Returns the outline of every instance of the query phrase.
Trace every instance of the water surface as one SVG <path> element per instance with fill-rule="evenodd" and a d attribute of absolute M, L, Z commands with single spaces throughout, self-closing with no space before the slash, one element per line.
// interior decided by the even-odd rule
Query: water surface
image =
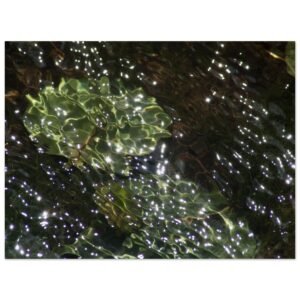
<path fill-rule="evenodd" d="M 171 116 L 173 123 L 169 129 L 172 134 L 171 138 L 161 140 L 151 155 L 132 157 L 133 178 L 150 174 L 165 176 L 194 183 L 207 193 L 218 190 L 227 202 L 227 207 L 235 217 L 237 228 L 245 221 L 255 242 L 254 258 L 293 258 L 295 253 L 295 78 L 288 70 L 285 58 L 287 43 L 187 42 L 166 43 L 162 42 L 141 43 L 91 42 L 6 42 L 5 84 L 6 122 L 6 198 L 5 202 L 6 234 L 6 258 L 119 257 L 156 258 L 163 257 L 196 257 L 192 254 L 180 252 L 184 247 L 177 252 L 165 256 L 149 246 L 143 251 L 125 244 L 131 232 L 121 232 L 110 224 L 93 199 L 96 188 L 107 179 L 107 175 L 87 166 L 84 172 L 69 165 L 66 158 L 47 154 L 44 149 L 31 141 L 22 120 L 27 105 L 26 94 L 35 95 L 48 84 L 56 87 L 62 78 L 100 78 L 106 75 L 112 83 L 120 78 L 128 89 L 142 87 L 147 94 L 156 98 L 158 104 Z M 170 238 L 158 230 L 157 239 L 166 246 Z M 228 257 L 224 255 L 210 255 L 204 251 L 199 257 Z M 192 233 L 185 233 L 187 239 L 198 245 Z M 221 245 L 231 257 L 226 249 L 228 241 L 221 239 Z M 249 245 L 241 243 L 245 250 Z M 199 231 L 206 228 L 202 223 Z M 121 182 L 125 178 L 117 178 Z"/>

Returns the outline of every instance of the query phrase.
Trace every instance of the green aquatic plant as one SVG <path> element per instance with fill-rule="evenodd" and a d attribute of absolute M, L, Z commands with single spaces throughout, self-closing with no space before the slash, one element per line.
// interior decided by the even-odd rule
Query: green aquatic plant
<path fill-rule="evenodd" d="M 66 245 L 60 250 L 62 254 L 81 256 L 81 249 L 90 249 L 98 257 L 135 258 L 142 254 L 146 257 L 178 258 L 233 257 L 254 257 L 256 246 L 255 240 L 245 223 L 234 216 L 229 207 L 227 200 L 217 188 L 210 192 L 203 190 L 195 183 L 170 177 L 165 175 L 160 176 L 148 174 L 135 177 L 108 179 L 94 191 L 94 200 L 105 220 L 106 225 L 118 235 L 124 237 L 122 247 L 115 250 L 100 243 L 95 237 L 93 227 L 88 228 L 73 245 Z M 117 91 L 112 94 L 107 76 L 98 80 L 80 80 L 74 79 L 62 80 L 58 88 L 46 87 L 35 97 L 28 95 L 30 104 L 25 113 L 23 121 L 32 139 L 39 147 L 43 147 L 47 153 L 66 157 L 79 169 L 84 163 L 112 174 L 119 174 L 128 176 L 130 171 L 129 157 L 149 154 L 154 150 L 159 139 L 171 136 L 167 128 L 171 123 L 171 119 L 156 102 L 154 98 L 148 97 L 142 89 L 126 90 L 119 80 L 114 88 Z"/>
<path fill-rule="evenodd" d="M 62 79 L 57 89 L 47 85 L 36 97 L 27 94 L 29 105 L 25 113 L 23 121 L 26 128 L 29 132 L 32 140 L 40 146 L 45 148 L 47 153 L 67 157 L 75 166 L 80 167 L 85 163 L 90 165 L 96 169 L 101 169 L 111 173 L 119 173 L 123 175 L 129 175 L 130 168 L 129 163 L 129 156 L 146 155 L 153 151 L 159 139 L 171 136 L 167 128 L 171 123 L 171 119 L 157 103 L 155 98 L 147 96 L 141 88 L 127 91 L 119 80 L 116 85 L 117 93 L 112 93 L 108 77 L 103 77 L 99 80 L 92 80 Z"/>
<path fill-rule="evenodd" d="M 129 178 L 119 182 L 111 181 L 106 185 L 97 189 L 94 198 L 102 213 L 106 216 L 108 223 L 117 230 L 128 235 L 124 243 L 124 253 L 142 253 L 146 257 L 179 258 L 202 258 L 213 257 L 217 258 L 236 257 L 254 257 L 256 249 L 256 242 L 245 222 L 236 218 L 229 207 L 227 199 L 217 190 L 210 192 L 206 192 L 195 183 L 183 180 L 174 180 L 168 176 L 149 175 L 133 178 Z"/>
<path fill-rule="evenodd" d="M 287 71 L 291 76 L 295 77 L 295 43 L 293 42 L 288 42 L 285 51 L 285 59 L 287 66 Z"/>
<path fill-rule="evenodd" d="M 112 226 L 116 226 L 121 232 L 131 232 L 139 228 L 142 224 L 139 214 L 140 213 L 132 191 L 129 190 L 122 187 L 116 182 L 111 182 L 106 186 L 100 187 L 97 191 L 97 195 L 101 197 L 95 199 L 100 199 L 100 201 L 96 201 L 99 206 L 100 206 L 102 214 L 103 214 L 107 217 L 108 221 Z"/>

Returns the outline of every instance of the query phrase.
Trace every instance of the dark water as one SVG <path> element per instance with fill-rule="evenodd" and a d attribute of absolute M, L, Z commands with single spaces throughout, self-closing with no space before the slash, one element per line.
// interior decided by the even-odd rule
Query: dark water
<path fill-rule="evenodd" d="M 135 157 L 132 162 L 135 174 L 143 174 L 144 170 L 158 174 L 164 173 L 193 182 L 209 192 L 217 186 L 228 202 L 228 207 L 240 218 L 246 221 L 255 240 L 256 248 L 254 258 L 294 258 L 295 251 L 295 78 L 287 72 L 287 65 L 284 60 L 287 43 L 206 43 L 202 42 L 164 43 L 54 42 L 50 43 L 42 42 L 6 43 L 6 63 L 5 67 L 6 89 L 6 199 L 5 203 L 6 223 L 6 258 L 117 257 L 127 236 L 110 226 L 92 199 L 95 187 L 104 180 L 105 175 L 88 168 L 83 172 L 74 167 L 66 166 L 67 159 L 47 154 L 31 141 L 22 121 L 22 117 L 27 106 L 26 94 L 36 95 L 45 85 L 57 86 L 61 78 L 99 78 L 106 74 L 112 81 L 120 77 L 128 88 L 142 87 L 148 95 L 155 97 L 157 101 L 172 118 L 171 138 L 160 141 L 153 153 L 146 157 Z M 159 257 L 150 252 L 138 253 L 129 250 L 125 255 L 137 257 Z M 82 236 L 86 237 L 86 244 L 77 244 Z M 74 242 L 81 250 L 80 255 L 74 251 Z"/>

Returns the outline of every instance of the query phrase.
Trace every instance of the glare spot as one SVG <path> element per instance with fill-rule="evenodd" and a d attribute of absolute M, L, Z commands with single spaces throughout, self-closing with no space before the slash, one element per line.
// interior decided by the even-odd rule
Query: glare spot
<path fill-rule="evenodd" d="M 111 163 L 112 161 L 111 157 L 107 156 L 106 158 L 105 156 L 105 160 L 107 163 Z"/>
<path fill-rule="evenodd" d="M 123 148 L 122 146 L 118 145 L 117 144 L 116 151 L 117 153 L 121 152 Z"/>

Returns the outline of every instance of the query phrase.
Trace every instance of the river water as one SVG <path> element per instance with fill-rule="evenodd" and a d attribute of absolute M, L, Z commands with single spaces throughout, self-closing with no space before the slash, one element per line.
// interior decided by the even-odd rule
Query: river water
<path fill-rule="evenodd" d="M 111 82 L 119 78 L 129 90 L 140 87 L 150 96 L 155 97 L 157 102 L 172 119 L 171 138 L 161 140 L 151 155 L 132 158 L 133 178 L 146 173 L 164 175 L 194 183 L 208 193 L 217 189 L 227 202 L 226 206 L 238 219 L 246 223 L 254 246 L 252 258 L 293 258 L 295 254 L 295 77 L 288 70 L 286 55 L 287 42 L 266 43 L 242 42 L 80 42 L 10 42 L 6 44 L 5 71 L 6 166 L 5 233 L 7 258 L 64 258 L 126 257 L 149 258 L 213 257 L 226 258 L 224 254 L 196 254 L 160 254 L 151 247 L 134 248 L 127 247 L 129 233 L 120 232 L 108 222 L 106 217 L 93 200 L 95 187 L 106 180 L 104 174 L 87 167 L 86 172 L 69 166 L 66 158 L 47 154 L 45 150 L 32 142 L 23 124 L 23 117 L 28 104 L 25 94 L 35 95 L 46 86 L 57 86 L 62 78 L 100 78 L 107 75 Z M 163 235 L 157 222 L 157 239 L 168 242 L 172 234 Z M 220 242 L 227 253 L 226 238 Z M 145 230 L 146 236 L 153 233 Z M 188 237 L 194 240 L 193 234 Z"/>

